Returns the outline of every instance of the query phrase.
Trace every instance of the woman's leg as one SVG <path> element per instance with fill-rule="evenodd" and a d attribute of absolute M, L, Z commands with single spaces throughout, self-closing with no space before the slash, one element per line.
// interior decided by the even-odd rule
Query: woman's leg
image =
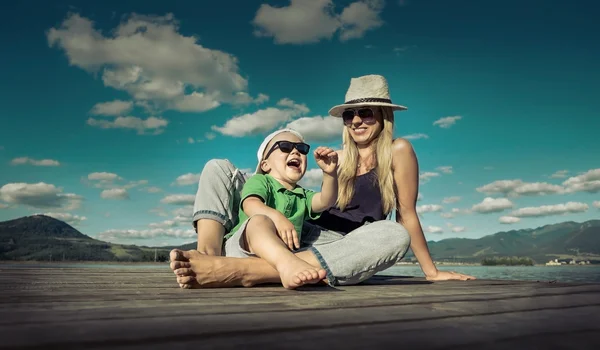
<path fill-rule="evenodd" d="M 193 211 L 193 225 L 198 235 L 197 250 L 208 255 L 221 255 L 221 249 L 224 234 L 233 228 L 237 222 L 239 207 L 240 194 L 246 178 L 229 160 L 214 159 L 207 162 L 202 171 L 199 181 Z"/>
<path fill-rule="evenodd" d="M 309 249 L 317 258 L 320 264 L 327 272 L 327 279 L 330 285 L 346 285 L 357 284 L 390 267 L 403 258 L 410 245 L 410 237 L 408 231 L 400 224 L 386 219 L 365 225 L 343 236 L 338 233 L 325 230 L 317 226 L 313 227 L 313 237 L 316 237 Z"/>

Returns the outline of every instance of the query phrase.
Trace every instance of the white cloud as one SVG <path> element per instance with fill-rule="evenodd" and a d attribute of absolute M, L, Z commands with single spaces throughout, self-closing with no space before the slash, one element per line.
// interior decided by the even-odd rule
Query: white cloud
<path fill-rule="evenodd" d="M 84 221 L 88 219 L 84 216 L 81 216 L 75 215 L 68 213 L 63 213 L 50 212 L 42 214 L 48 216 L 49 216 L 67 223 L 70 225 L 75 226 L 81 225 L 80 224 Z"/>
<path fill-rule="evenodd" d="M 80 207 L 83 197 L 72 193 L 62 193 L 62 189 L 52 184 L 48 184 L 43 182 L 33 184 L 25 183 L 10 183 L 3 185 L 0 189 L 0 199 L 9 204 L 19 204 L 37 208 L 48 208 L 68 210 L 74 210 Z"/>
<path fill-rule="evenodd" d="M 210 132 L 206 132 L 205 134 L 205 138 L 208 140 L 213 140 L 216 136 L 216 134 Z"/>
<path fill-rule="evenodd" d="M 173 185 L 181 186 L 194 185 L 198 184 L 199 178 L 200 180 L 201 173 L 193 174 L 195 173 L 187 173 L 182 175 L 178 176 Z"/>
<path fill-rule="evenodd" d="M 430 233 L 443 233 L 443 229 L 441 227 L 433 226 L 427 226 L 426 230 Z"/>
<path fill-rule="evenodd" d="M 173 220 L 166 220 L 159 223 L 150 223 L 149 226 L 151 228 L 167 228 L 174 227 L 178 226 L 178 222 L 177 222 Z"/>
<path fill-rule="evenodd" d="M 133 107 L 133 102 L 131 101 L 113 100 L 115 101 L 106 102 L 102 103 L 98 103 L 91 109 L 90 113 L 94 115 L 111 116 L 119 116 L 129 112 Z"/>
<path fill-rule="evenodd" d="M 595 193 L 600 192 L 600 168 L 596 169 L 593 169 L 574 177 L 571 177 L 562 183 L 565 187 L 567 193 L 580 192 L 586 192 Z"/>
<path fill-rule="evenodd" d="M 443 218 L 449 219 L 454 218 L 454 214 L 450 213 L 442 213 L 439 215 Z"/>
<path fill-rule="evenodd" d="M 108 181 L 121 180 L 122 178 L 118 176 L 118 175 L 114 173 L 104 172 L 94 172 L 87 175 L 88 180 L 90 180 L 95 181 L 93 180 L 102 181 Z"/>
<path fill-rule="evenodd" d="M 435 169 L 445 174 L 452 174 L 453 172 L 453 167 L 451 166 L 440 166 Z"/>
<path fill-rule="evenodd" d="M 37 160 L 27 157 L 20 157 L 18 158 L 14 158 L 11 162 L 12 165 L 20 165 L 29 164 L 35 166 L 59 166 L 60 164 L 57 160 L 47 159 Z"/>
<path fill-rule="evenodd" d="M 425 134 L 421 133 L 416 133 L 418 134 L 411 134 L 403 136 L 401 137 L 408 140 L 425 139 L 429 139 L 429 136 Z"/>
<path fill-rule="evenodd" d="M 456 203 L 457 202 L 461 200 L 461 197 L 457 196 L 451 196 L 453 197 L 448 197 L 444 198 L 442 202 L 446 204 Z"/>
<path fill-rule="evenodd" d="M 107 35 L 94 28 L 94 23 L 89 19 L 76 14 L 69 15 L 58 27 L 50 28 L 47 33 L 49 47 L 58 47 L 66 53 L 70 64 L 95 74 L 100 73 L 105 86 L 128 92 L 136 101 L 148 107 L 189 111 L 203 111 L 217 106 L 222 103 L 248 103 L 251 99 L 246 98 L 247 80 L 239 74 L 238 59 L 228 53 L 203 47 L 196 36 L 186 36 L 179 33 L 179 23 L 170 12 L 164 16 L 150 16 L 133 14 L 123 19 L 117 27 L 106 31 Z"/>
<path fill-rule="evenodd" d="M 549 177 L 554 178 L 565 178 L 569 172 L 569 170 L 561 170 L 557 171 Z"/>
<path fill-rule="evenodd" d="M 90 118 L 87 120 L 87 124 L 91 126 L 103 129 L 132 129 L 137 131 L 140 135 L 149 133 L 155 135 L 161 134 L 169 123 L 168 120 L 158 117 L 149 117 L 145 119 L 131 116 L 127 116 L 125 117 L 118 117 L 111 121 L 110 120 Z"/>
<path fill-rule="evenodd" d="M 439 212 L 443 210 L 443 207 L 439 205 L 435 204 L 431 205 L 432 204 L 429 204 L 425 205 L 417 206 L 416 211 L 417 209 L 417 213 L 422 214 L 420 213 L 435 212 Z"/>
<path fill-rule="evenodd" d="M 360 38 L 364 36 L 367 31 L 375 29 L 383 25 L 383 22 L 380 17 L 380 13 L 384 6 L 384 0 L 367 0 L 365 1 L 359 1 L 352 3 L 343 10 L 340 16 L 341 24 L 340 40 L 343 41 Z"/>
<path fill-rule="evenodd" d="M 143 191 L 149 193 L 157 193 L 162 192 L 162 189 L 158 187 L 152 186 L 151 187 L 147 187 L 141 188 L 138 190 Z"/>
<path fill-rule="evenodd" d="M 178 205 L 186 205 L 193 204 L 195 199 L 195 196 L 190 194 L 176 194 L 172 195 L 169 195 L 165 197 L 161 200 L 161 203 L 167 204 Z"/>
<path fill-rule="evenodd" d="M 455 226 L 451 228 L 452 232 L 459 233 L 459 232 L 463 232 L 467 229 L 465 227 L 459 226 Z"/>
<path fill-rule="evenodd" d="M 521 208 L 517 210 L 513 211 L 511 215 L 515 217 L 537 217 L 548 216 L 561 215 L 569 213 L 579 213 L 587 211 L 589 208 L 588 204 L 577 202 L 568 202 L 563 204 L 550 205 L 546 205 L 537 207 L 529 207 Z"/>
<path fill-rule="evenodd" d="M 339 31 L 339 40 L 344 41 L 363 37 L 367 31 L 380 27 L 383 23 L 380 17 L 380 13 L 384 6 L 384 0 L 366 0 L 353 2 L 343 9 L 339 15 L 334 12 L 334 3 L 330 0 L 291 0 L 289 6 L 275 7 L 265 4 L 261 5 L 252 22 L 255 27 L 254 34 L 259 37 L 273 37 L 276 44 L 293 44 L 314 43 L 324 39 L 331 39 L 335 33 Z"/>
<path fill-rule="evenodd" d="M 130 189 L 136 187 L 146 185 L 148 184 L 148 180 L 138 180 L 136 181 L 131 181 L 127 184 L 123 185 L 122 187 L 126 189 Z"/>
<path fill-rule="evenodd" d="M 160 237 L 181 238 L 195 238 L 197 233 L 192 229 L 184 229 L 162 228 L 152 228 L 154 229 L 142 230 L 117 230 L 115 229 L 106 231 L 99 234 L 97 238 L 104 240 L 113 241 L 121 239 L 144 239 Z"/>
<path fill-rule="evenodd" d="M 431 178 L 440 176 L 440 174 L 435 172 L 422 172 L 419 176 L 420 181 L 423 183 L 427 183 Z"/>
<path fill-rule="evenodd" d="M 202 112 L 210 110 L 220 106 L 220 103 L 216 100 L 214 95 L 208 95 L 204 93 L 192 92 L 191 94 L 183 96 L 181 99 L 177 100 L 174 104 L 175 109 L 182 112 Z"/>
<path fill-rule="evenodd" d="M 3 209 L 8 208 L 8 205 L 4 204 L 5 203 L 0 203 L 0 209 Z"/>
<path fill-rule="evenodd" d="M 122 188 L 115 188 L 111 189 L 107 189 L 102 191 L 100 195 L 101 198 L 105 199 L 109 199 L 122 200 L 129 199 L 129 195 L 126 189 Z"/>
<path fill-rule="evenodd" d="M 451 117 L 447 117 L 441 118 L 434 122 L 433 125 L 439 125 L 439 127 L 444 128 L 449 128 L 457 122 L 455 121 L 462 119 L 462 117 L 460 116 L 449 116 Z"/>
<path fill-rule="evenodd" d="M 600 201 L 594 201 L 592 204 L 593 206 L 600 209 Z"/>
<path fill-rule="evenodd" d="M 527 183 L 519 179 L 513 180 L 501 180 L 490 183 L 476 189 L 478 191 L 489 195 L 494 194 L 502 194 L 511 197 L 515 197 L 520 195 L 525 196 L 538 196 L 552 194 L 562 194 L 565 190 L 562 186 L 550 184 L 545 182 Z"/>
<path fill-rule="evenodd" d="M 269 131 L 282 124 L 289 121 L 294 117 L 309 112 L 308 108 L 302 104 L 297 104 L 291 100 L 286 98 L 279 101 L 278 105 L 285 108 L 279 108 L 271 107 L 254 112 L 235 117 L 227 121 L 224 126 L 220 127 L 216 126 L 212 126 L 212 130 L 216 131 L 222 134 L 235 137 L 240 137 L 258 134 Z"/>
<path fill-rule="evenodd" d="M 320 189 L 322 183 L 323 171 L 319 168 L 315 169 L 313 169 L 307 170 L 304 176 L 300 182 L 299 183 L 302 187 L 312 189 Z"/>
<path fill-rule="evenodd" d="M 340 118 L 329 116 L 323 117 L 317 116 L 315 117 L 305 117 L 297 119 L 286 125 L 286 127 L 296 130 L 302 134 L 307 141 L 329 141 L 335 139 L 341 139 L 342 131 L 343 130 Z"/>
<path fill-rule="evenodd" d="M 292 100 L 288 98 L 283 98 L 277 102 L 277 106 L 290 108 L 291 109 L 296 111 L 300 114 L 305 114 L 309 112 L 310 111 L 306 105 L 304 104 L 299 104 Z"/>
<path fill-rule="evenodd" d="M 420 193 L 418 193 L 417 197 L 417 201 L 420 201 L 424 198 L 422 194 Z"/>
<path fill-rule="evenodd" d="M 496 198 L 486 197 L 481 203 L 477 204 L 472 207 L 472 211 L 480 213 L 487 213 L 500 212 L 513 207 L 513 203 L 506 198 Z"/>
<path fill-rule="evenodd" d="M 502 224 L 513 224 L 519 222 L 521 219 L 517 217 L 511 216 L 503 216 L 499 218 L 499 222 Z"/>

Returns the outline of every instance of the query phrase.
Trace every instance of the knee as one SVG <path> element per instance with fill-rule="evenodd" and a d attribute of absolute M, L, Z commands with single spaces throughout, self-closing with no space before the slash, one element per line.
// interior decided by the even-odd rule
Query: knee
<path fill-rule="evenodd" d="M 373 238 L 379 241 L 383 245 L 388 247 L 391 251 L 398 252 L 402 256 L 404 255 L 410 246 L 411 240 L 408 231 L 400 224 L 396 222 L 387 220 L 382 220 L 369 225 L 377 225 L 377 234 L 375 234 Z"/>
<path fill-rule="evenodd" d="M 207 161 L 203 169 L 202 174 L 211 174 L 227 172 L 231 173 L 235 170 L 235 166 L 227 159 L 212 159 Z"/>
<path fill-rule="evenodd" d="M 249 220 L 246 226 L 246 232 L 260 232 L 269 229 L 274 229 L 275 227 L 273 222 L 268 216 L 264 215 L 253 215 Z"/>

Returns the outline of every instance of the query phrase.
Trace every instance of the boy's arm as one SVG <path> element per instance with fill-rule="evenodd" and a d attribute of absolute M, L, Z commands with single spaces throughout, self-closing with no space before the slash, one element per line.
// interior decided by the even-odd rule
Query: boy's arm
<path fill-rule="evenodd" d="M 273 222 L 277 231 L 277 233 L 290 250 L 300 247 L 300 243 L 298 238 L 298 234 L 290 220 L 277 210 L 269 207 L 262 201 L 262 199 L 256 196 L 248 196 L 242 203 L 242 208 L 248 217 L 252 217 L 254 215 L 264 215 L 270 218 Z"/>
<path fill-rule="evenodd" d="M 323 173 L 323 181 L 322 185 L 321 192 L 316 193 L 312 198 L 311 208 L 313 213 L 319 213 L 333 206 L 337 200 L 338 190 L 338 186 L 337 173 L 335 172 L 332 174 Z"/>

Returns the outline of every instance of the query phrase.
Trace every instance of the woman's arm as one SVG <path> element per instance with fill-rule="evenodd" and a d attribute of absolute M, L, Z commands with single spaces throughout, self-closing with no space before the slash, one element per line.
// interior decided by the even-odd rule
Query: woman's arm
<path fill-rule="evenodd" d="M 459 279 L 463 280 L 474 279 L 474 277 L 452 272 L 438 270 L 432 260 L 416 209 L 419 181 L 419 171 L 417 158 L 413 148 L 409 141 L 400 138 L 393 141 L 392 161 L 397 197 L 397 205 L 399 208 L 396 213 L 396 220 L 406 228 L 411 238 L 411 248 L 417 259 L 423 272 L 428 280 L 438 280 Z"/>

